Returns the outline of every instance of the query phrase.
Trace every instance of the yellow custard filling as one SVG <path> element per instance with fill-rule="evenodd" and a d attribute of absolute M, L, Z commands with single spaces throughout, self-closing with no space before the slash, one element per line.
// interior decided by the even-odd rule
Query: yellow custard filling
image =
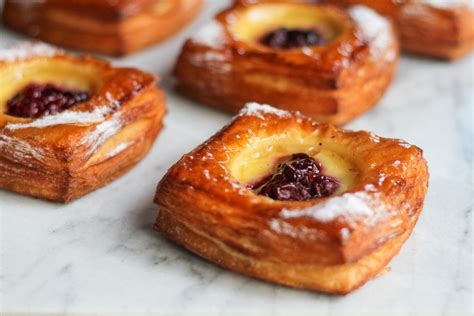
<path fill-rule="evenodd" d="M 232 176 L 238 181 L 245 184 L 253 184 L 274 173 L 281 159 L 299 153 L 305 153 L 322 164 L 322 170 L 325 175 L 332 177 L 339 182 L 338 194 L 348 190 L 356 184 L 359 180 L 360 173 L 354 162 L 348 157 L 343 156 L 342 154 L 325 147 L 330 147 L 319 141 L 311 133 L 307 138 L 299 135 L 283 134 L 256 140 L 243 150 L 234 158 L 230 168 Z"/>
<path fill-rule="evenodd" d="M 30 61 L 22 62 L 4 67 L 0 70 L 0 107 L 0 113 L 6 113 L 6 104 L 8 100 L 27 85 L 33 82 L 38 83 L 50 83 L 92 93 L 96 92 L 100 87 L 102 76 L 94 66 L 77 63 L 66 60 L 51 60 L 47 58 L 41 58 Z"/>
<path fill-rule="evenodd" d="M 344 27 L 344 18 L 336 11 L 324 7 L 314 6 L 309 7 L 298 3 L 268 3 L 249 7 L 245 9 L 228 19 L 230 26 L 230 31 L 233 36 L 239 40 L 251 44 L 255 44 L 265 34 L 278 28 L 299 29 L 316 29 L 323 33 L 328 42 L 333 40 L 343 33 Z"/>

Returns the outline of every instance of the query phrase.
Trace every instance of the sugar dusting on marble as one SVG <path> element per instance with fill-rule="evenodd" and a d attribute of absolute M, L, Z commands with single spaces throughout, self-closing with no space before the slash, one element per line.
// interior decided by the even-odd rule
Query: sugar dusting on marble
<path fill-rule="evenodd" d="M 62 53 L 62 50 L 50 45 L 40 42 L 22 42 L 7 48 L 0 49 L 0 61 L 10 62 L 26 60 L 35 57 L 51 57 Z"/>
<path fill-rule="evenodd" d="M 28 123 L 10 123 L 6 125 L 6 128 L 12 130 L 30 128 L 41 128 L 58 125 L 80 125 L 97 123 L 103 121 L 107 113 L 110 112 L 110 108 L 103 106 L 95 108 L 92 112 L 81 112 L 67 111 L 56 114 L 43 117 L 32 121 Z"/>
<path fill-rule="evenodd" d="M 198 31 L 191 39 L 193 42 L 211 47 L 221 47 L 226 41 L 224 28 L 219 22 L 215 20 L 211 20 Z"/>
<path fill-rule="evenodd" d="M 357 192 L 355 193 L 347 193 L 340 196 L 331 198 L 324 202 L 308 208 L 302 209 L 294 209 L 292 210 L 284 209 L 280 212 L 280 216 L 285 219 L 288 219 L 304 217 L 309 217 L 322 222 L 330 222 L 338 218 L 342 217 L 347 221 L 353 221 L 361 219 L 370 219 L 374 220 L 377 216 L 374 216 L 384 210 L 383 204 L 376 209 L 375 209 L 371 202 L 374 198 L 374 197 L 364 192 Z"/>
<path fill-rule="evenodd" d="M 249 103 L 247 103 L 244 108 L 240 111 L 239 115 L 250 116 L 255 116 L 261 119 L 265 119 L 263 115 L 261 114 L 272 114 L 276 115 L 280 117 L 289 117 L 291 116 L 290 112 L 276 108 L 266 104 L 261 104 L 253 102 Z"/>
<path fill-rule="evenodd" d="M 351 16 L 360 28 L 365 37 L 370 43 L 370 50 L 372 55 L 376 58 L 380 57 L 390 46 L 394 41 L 391 30 L 391 26 L 388 20 L 371 9 L 365 6 L 358 5 L 351 8 L 349 12 Z M 388 59 L 392 59 L 397 55 L 393 53 L 390 53 L 386 55 Z"/>
<path fill-rule="evenodd" d="M 33 159 L 38 161 L 42 161 L 45 157 L 45 153 L 41 149 L 33 147 L 32 145 L 25 141 L 12 137 L 5 135 L 0 135 L 0 150 L 5 151 L 10 154 L 14 161 L 19 162 L 23 162 L 26 160 Z"/>

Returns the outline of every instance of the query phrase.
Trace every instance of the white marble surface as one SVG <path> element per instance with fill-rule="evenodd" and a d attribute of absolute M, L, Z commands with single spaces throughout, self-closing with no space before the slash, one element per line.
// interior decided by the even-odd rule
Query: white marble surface
<path fill-rule="evenodd" d="M 115 60 L 116 64 L 136 66 L 161 75 L 168 96 L 169 112 L 164 130 L 147 158 L 125 176 L 104 188 L 68 205 L 55 204 L 0 191 L 1 241 L 0 280 L 0 307 L 4 312 L 72 312 L 79 313 L 108 312 L 113 314 L 124 312 L 188 314 L 200 312 L 204 315 L 221 314 L 225 312 L 265 315 L 292 315 L 300 313 L 323 315 L 359 314 L 363 315 L 412 314 L 435 315 L 472 314 L 473 302 L 473 214 L 473 71 L 474 56 L 453 64 L 411 57 L 403 57 L 396 80 L 379 106 L 371 112 L 350 124 L 350 128 L 371 130 L 383 136 L 402 138 L 423 148 L 431 170 L 430 189 L 424 212 L 413 234 L 401 252 L 390 264 L 392 271 L 376 279 L 347 297 L 337 297 L 286 288 L 269 284 L 223 270 L 189 253 L 169 242 L 150 229 L 158 210 L 152 203 L 155 186 L 169 166 L 185 153 L 209 137 L 230 119 L 229 115 L 206 108 L 175 94 L 172 89 L 169 73 L 183 40 L 208 19 L 217 8 L 226 5 L 226 1 L 209 0 L 207 8 L 196 22 L 171 41 L 125 59 Z M 0 28 L 0 45 L 16 42 L 20 37 Z"/>

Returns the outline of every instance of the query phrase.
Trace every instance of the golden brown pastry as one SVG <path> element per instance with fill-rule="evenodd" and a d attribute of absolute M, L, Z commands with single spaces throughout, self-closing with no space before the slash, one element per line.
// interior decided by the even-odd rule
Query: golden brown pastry
<path fill-rule="evenodd" d="M 76 0 L 72 1 L 56 0 L 6 0 L 3 15 L 4 23 L 13 29 L 55 44 L 81 50 L 90 51 L 114 55 L 124 55 L 134 52 L 161 41 L 176 33 L 199 13 L 204 0 L 118 0 L 114 1 L 92 0 Z"/>
<path fill-rule="evenodd" d="M 289 286 L 340 294 L 349 293 L 380 273 L 409 237 L 422 210 L 428 182 L 428 169 L 420 149 L 400 140 L 382 138 L 365 131 L 354 132 L 342 130 L 327 124 L 319 124 L 301 115 L 280 110 L 265 105 L 249 104 L 231 123 L 206 142 L 185 156 L 170 169 L 158 186 L 155 201 L 161 208 L 155 226 L 164 235 L 199 255 L 230 270 Z"/>
<path fill-rule="evenodd" d="M 53 201 L 68 202 L 105 185 L 123 174 L 144 157 L 149 150 L 162 126 L 162 121 L 166 108 L 164 94 L 155 87 L 156 77 L 133 68 L 115 68 L 107 62 L 89 57 L 74 57 L 43 43 L 24 43 L 0 51 L 0 188 Z"/>
<path fill-rule="evenodd" d="M 472 51 L 474 47 L 474 2 L 469 0 L 349 0 L 326 0 L 326 1 L 347 6 L 358 4 L 366 5 L 384 15 L 391 17 L 395 22 L 399 32 L 402 49 L 408 52 L 446 59 L 454 60 L 463 57 Z"/>
<path fill-rule="evenodd" d="M 368 8 L 358 7 L 345 12 L 332 6 L 304 4 L 284 1 L 276 3 L 263 3 L 247 5 L 237 4 L 221 13 L 195 36 L 186 42 L 175 68 L 179 91 L 202 102 L 227 111 L 236 112 L 247 102 L 268 103 L 283 109 L 300 111 L 320 121 L 343 124 L 360 115 L 375 105 L 390 84 L 395 71 L 398 58 L 398 44 L 391 25 L 387 20 Z"/>
<path fill-rule="evenodd" d="M 317 3 L 321 4 L 326 2 L 323 0 L 234 0 L 234 4 L 250 5 L 258 3 L 286 3 L 290 2 L 295 3 Z"/>

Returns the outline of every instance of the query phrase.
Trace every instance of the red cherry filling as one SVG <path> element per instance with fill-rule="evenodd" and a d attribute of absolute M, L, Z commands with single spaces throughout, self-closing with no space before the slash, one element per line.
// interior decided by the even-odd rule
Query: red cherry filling
<path fill-rule="evenodd" d="M 86 92 L 73 90 L 51 84 L 44 84 L 32 83 L 28 85 L 7 102 L 7 113 L 10 115 L 27 118 L 37 118 L 48 115 L 56 114 L 65 110 L 79 103 L 86 102 L 89 98 L 89 94 Z"/>
<path fill-rule="evenodd" d="M 303 201 L 311 199 L 326 197 L 335 193 L 339 187 L 339 182 L 333 178 L 322 174 L 322 165 L 311 157 L 303 153 L 291 155 L 291 158 L 279 164 L 276 173 L 253 185 L 248 186 L 250 189 L 254 189 L 259 195 L 263 195 L 276 200 L 282 200 Z"/>
<path fill-rule="evenodd" d="M 283 27 L 268 33 L 260 39 L 260 43 L 271 48 L 280 49 L 290 49 L 299 48 L 307 46 L 323 45 L 327 42 L 322 35 L 318 31 L 314 30 L 292 29 L 288 29 Z"/>

